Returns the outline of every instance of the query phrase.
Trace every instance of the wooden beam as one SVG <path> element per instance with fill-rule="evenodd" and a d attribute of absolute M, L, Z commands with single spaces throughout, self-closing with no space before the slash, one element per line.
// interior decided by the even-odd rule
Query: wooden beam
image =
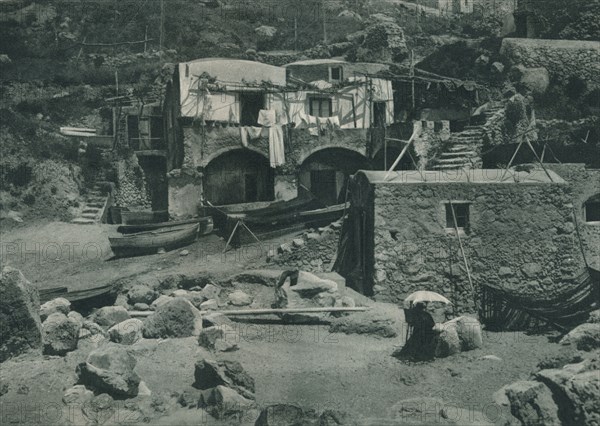
<path fill-rule="evenodd" d="M 222 314 L 226 316 L 264 315 L 275 314 L 298 313 L 317 313 L 340 312 L 363 312 L 369 310 L 369 307 L 321 307 L 317 308 L 288 308 L 270 309 L 266 308 L 222 311 L 200 311 L 202 315 L 215 314 Z M 146 317 L 152 315 L 155 311 L 129 311 L 130 316 L 135 317 Z"/>

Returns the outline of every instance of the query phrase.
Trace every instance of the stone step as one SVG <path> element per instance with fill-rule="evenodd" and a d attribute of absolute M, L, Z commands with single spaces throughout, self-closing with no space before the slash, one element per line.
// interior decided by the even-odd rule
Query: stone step
<path fill-rule="evenodd" d="M 466 168 L 473 168 L 466 164 L 462 164 L 458 165 L 436 165 L 431 168 L 434 170 L 456 170 Z"/>
<path fill-rule="evenodd" d="M 456 158 L 449 158 L 437 159 L 436 162 L 437 165 L 448 165 L 463 164 L 470 161 L 469 160 L 469 159 L 462 157 L 458 157 Z"/>
<path fill-rule="evenodd" d="M 83 225 L 91 225 L 96 223 L 96 221 L 91 219 L 81 218 L 76 218 L 71 221 L 71 223 Z"/>
<path fill-rule="evenodd" d="M 482 126 L 477 126 L 467 125 L 469 126 L 465 126 L 464 130 L 482 130 Z"/>
<path fill-rule="evenodd" d="M 473 151 L 451 151 L 449 152 L 445 152 L 441 153 L 440 157 L 443 158 L 448 158 L 463 157 L 468 158 L 477 156 L 477 153 Z"/>
<path fill-rule="evenodd" d="M 86 206 L 82 211 L 82 213 L 92 213 L 97 214 L 100 212 L 100 208 L 94 207 L 90 207 L 86 205 Z"/>
<path fill-rule="evenodd" d="M 86 208 L 95 208 L 99 210 L 100 209 L 104 207 L 104 203 L 92 202 L 86 202 Z"/>
<path fill-rule="evenodd" d="M 455 144 L 450 146 L 449 146 L 446 152 L 457 152 L 470 151 L 472 150 L 472 146 L 470 145 L 459 144 Z"/>
<path fill-rule="evenodd" d="M 96 218 L 97 220 L 98 214 L 96 213 L 82 213 L 81 216 L 82 218 L 95 220 Z"/>

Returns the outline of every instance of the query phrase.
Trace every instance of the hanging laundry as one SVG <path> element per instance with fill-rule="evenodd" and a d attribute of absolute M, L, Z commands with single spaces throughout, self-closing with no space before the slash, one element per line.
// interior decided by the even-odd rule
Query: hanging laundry
<path fill-rule="evenodd" d="M 340 128 L 340 121 L 338 116 L 327 117 L 327 124 L 332 128 L 336 128 L 334 129 Z"/>
<path fill-rule="evenodd" d="M 319 131 L 323 132 L 327 130 L 328 128 L 328 117 L 318 117 L 317 120 L 317 126 L 319 130 Z"/>
<path fill-rule="evenodd" d="M 252 140 L 261 137 L 263 129 L 261 127 L 245 126 L 240 126 L 240 133 L 242 146 L 248 147 L 248 139 Z"/>
<path fill-rule="evenodd" d="M 276 123 L 280 125 L 286 125 L 289 123 L 287 115 L 284 111 L 277 111 Z"/>
<path fill-rule="evenodd" d="M 269 127 L 273 126 L 277 124 L 276 118 L 276 114 L 275 110 L 260 110 L 259 113 L 258 120 L 258 124 L 259 124 L 265 127 Z"/>
<path fill-rule="evenodd" d="M 281 125 L 275 125 L 269 128 L 269 148 L 270 164 L 272 168 L 285 164 L 284 142 L 283 129 Z"/>
<path fill-rule="evenodd" d="M 311 136 L 319 136 L 319 128 L 317 127 L 313 127 L 308 129 Z"/>
<path fill-rule="evenodd" d="M 234 123 L 239 123 L 239 120 L 235 111 L 234 110 L 233 106 L 230 106 L 229 111 L 229 119 L 228 117 L 229 124 Z"/>

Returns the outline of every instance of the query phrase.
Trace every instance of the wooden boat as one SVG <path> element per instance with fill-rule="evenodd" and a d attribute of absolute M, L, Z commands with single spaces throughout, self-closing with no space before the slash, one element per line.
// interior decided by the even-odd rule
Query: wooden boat
<path fill-rule="evenodd" d="M 177 227 L 179 228 L 185 225 L 195 224 L 199 224 L 199 235 L 209 235 L 213 230 L 213 221 L 212 217 L 208 216 L 206 217 L 175 221 L 154 223 L 134 225 L 122 225 L 117 228 L 117 232 L 124 234 L 130 234 L 155 230 L 162 229 L 173 228 Z"/>
<path fill-rule="evenodd" d="M 116 257 L 123 257 L 134 256 L 157 253 L 158 249 L 170 250 L 185 246 L 192 243 L 196 240 L 199 229 L 199 224 L 192 224 L 190 225 L 182 225 L 178 227 L 170 227 L 127 235 L 119 237 L 109 237 L 111 248 Z"/>
<path fill-rule="evenodd" d="M 167 222 L 169 218 L 168 212 L 167 210 L 153 211 L 131 211 L 121 210 L 121 217 L 123 224 L 128 225 L 148 224 L 152 223 L 163 222 Z"/>
<path fill-rule="evenodd" d="M 39 292 L 40 303 L 44 303 L 50 300 L 60 297 L 65 298 L 71 302 L 85 302 L 91 299 L 105 296 L 114 291 L 114 284 L 109 284 L 101 286 L 82 290 L 69 291 L 67 287 L 58 287 L 46 289 L 40 289 Z"/>

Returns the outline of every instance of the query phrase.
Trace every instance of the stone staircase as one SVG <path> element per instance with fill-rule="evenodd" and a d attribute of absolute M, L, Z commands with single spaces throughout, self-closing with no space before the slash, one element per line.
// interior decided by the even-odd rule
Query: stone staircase
<path fill-rule="evenodd" d="M 486 123 L 500 111 L 503 109 L 502 103 L 492 103 L 488 109 L 482 114 L 479 120 L 474 119 L 471 125 L 465 127 L 463 131 L 451 134 L 450 138 L 439 155 L 431 162 L 431 170 L 453 170 L 467 168 L 482 168 L 482 162 L 481 153 L 485 136 L 485 129 Z"/>
<path fill-rule="evenodd" d="M 108 206 L 108 199 L 111 196 L 102 190 L 102 186 L 98 183 L 96 183 L 91 191 L 88 192 L 80 216 L 72 220 L 73 224 L 88 225 L 95 224 L 101 222 L 105 210 Z"/>

